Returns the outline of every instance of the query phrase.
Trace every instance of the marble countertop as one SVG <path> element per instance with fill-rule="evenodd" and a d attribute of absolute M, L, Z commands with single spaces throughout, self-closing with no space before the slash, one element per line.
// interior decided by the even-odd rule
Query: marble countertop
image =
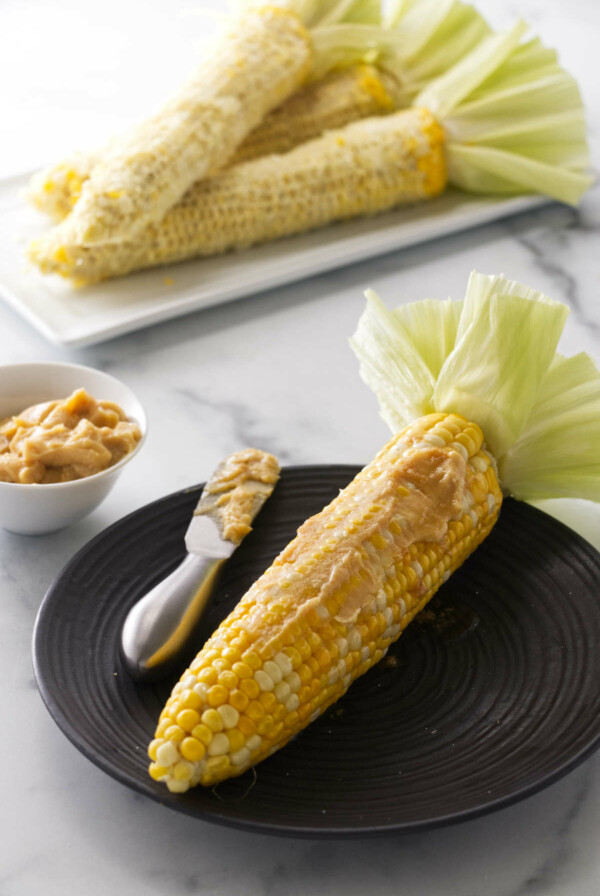
<path fill-rule="evenodd" d="M 358 378 L 357 363 L 347 344 L 363 305 L 362 290 L 371 285 L 390 305 L 427 296 L 460 296 L 471 268 L 509 275 L 570 304 L 572 313 L 562 347 L 567 354 L 584 348 L 600 360 L 600 190 L 594 189 L 577 211 L 556 205 L 157 326 L 84 350 L 63 350 L 49 344 L 10 309 L 0 302 L 0 362 L 63 360 L 86 364 L 112 373 L 130 385 L 146 406 L 150 426 L 147 445 L 103 505 L 81 524 L 48 537 L 29 538 L 0 532 L 0 707 L 1 729 L 0 892 L 3 896 L 139 894 L 218 894 L 222 896 L 392 896 L 590 896 L 600 891 L 600 756 L 593 757 L 553 786 L 519 804 L 482 819 L 427 833 L 365 841 L 298 841 L 230 830 L 178 815 L 131 792 L 91 765 L 62 735 L 42 705 L 33 677 L 30 652 L 32 627 L 45 590 L 75 551 L 110 523 L 147 502 L 205 478 L 224 454 L 251 443 L 276 453 L 284 464 L 366 462 L 388 436 L 372 395 Z M 179 14 L 193 4 L 163 0 L 108 0 L 101 4 L 60 0 L 5 0 L 0 7 L 0 118 L 6 125 L 0 153 L 0 176 L 31 167 L 79 145 L 93 145 L 175 84 L 189 67 L 203 23 Z M 586 0 L 509 2 L 482 0 L 481 7 L 499 25 L 519 14 L 529 20 L 581 81 L 592 129 L 597 133 L 600 119 L 596 42 L 600 24 L 600 8 Z M 545 506 L 600 548 L 600 513 L 592 504 L 556 501 Z M 177 456 L 172 455 L 172 432 L 178 436 Z"/>

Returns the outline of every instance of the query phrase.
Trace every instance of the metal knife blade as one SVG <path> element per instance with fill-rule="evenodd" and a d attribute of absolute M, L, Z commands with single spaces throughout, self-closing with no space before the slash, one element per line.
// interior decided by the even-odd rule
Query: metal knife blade
<path fill-rule="evenodd" d="M 204 488 L 185 536 L 187 553 L 183 561 L 172 573 L 138 601 L 128 613 L 121 634 L 121 655 L 130 674 L 138 680 L 156 678 L 166 671 L 186 646 L 209 602 L 222 568 L 251 528 L 251 524 L 273 490 L 279 476 L 279 464 L 273 456 L 253 448 L 229 456 L 219 466 Z"/>
<path fill-rule="evenodd" d="M 187 552 L 216 559 L 228 559 L 238 545 L 230 540 L 224 540 L 217 524 L 211 516 L 195 514 L 188 527 L 185 537 L 185 543 Z"/>

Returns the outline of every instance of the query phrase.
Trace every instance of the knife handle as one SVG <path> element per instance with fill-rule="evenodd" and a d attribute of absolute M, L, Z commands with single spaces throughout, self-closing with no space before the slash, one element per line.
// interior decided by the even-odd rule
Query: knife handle
<path fill-rule="evenodd" d="M 127 615 L 121 634 L 121 653 L 129 673 L 138 680 L 157 678 L 163 666 L 167 666 L 181 650 L 205 609 L 210 599 L 217 579 L 225 563 L 224 559 L 213 559 L 189 553 L 178 567 L 134 605 Z"/>

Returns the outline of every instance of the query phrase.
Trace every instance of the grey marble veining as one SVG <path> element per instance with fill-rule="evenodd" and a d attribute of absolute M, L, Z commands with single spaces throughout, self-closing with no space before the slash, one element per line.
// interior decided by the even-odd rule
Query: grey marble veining
<path fill-rule="evenodd" d="M 61 360 L 94 365 L 128 382 L 146 406 L 150 426 L 147 445 L 103 505 L 78 526 L 47 537 L 25 538 L 0 531 L 0 794 L 0 896 L 147 894 L 234 896 L 593 896 L 600 891 L 600 756 L 594 756 L 563 779 L 528 800 L 480 820 L 416 835 L 347 842 L 296 840 L 254 834 L 194 821 L 134 794 L 98 770 L 73 748 L 48 715 L 35 688 L 30 656 L 31 631 L 43 593 L 73 553 L 114 520 L 154 499 L 204 479 L 223 455 L 252 442 L 277 454 L 285 464 L 367 461 L 388 435 L 370 391 L 358 379 L 356 361 L 347 344 L 363 306 L 362 289 L 372 285 L 390 305 L 422 297 L 460 296 L 470 269 L 508 274 L 571 304 L 572 312 L 562 345 L 567 354 L 584 349 L 600 360 L 600 190 L 596 188 L 577 212 L 557 205 L 167 323 L 84 350 L 63 350 L 49 344 L 6 306 L 0 303 L 0 361 Z M 8 0 L 0 6 L 0 76 L 14 88 L 1 94 L 2 120 L 12 122 L 11 140 L 0 151 L 0 175 L 35 164 L 119 127 L 132 114 L 134 61 L 149 65 L 159 44 L 170 64 L 156 65 L 143 88 L 142 107 L 165 78 L 175 84 L 189 65 L 192 49 L 175 52 L 173 21 L 185 3 L 107 0 L 103 5 Z M 596 133 L 600 116 L 595 43 L 600 26 L 600 8 L 592 2 L 482 0 L 481 7 L 499 25 L 519 14 L 532 21 L 580 79 Z M 585 502 L 554 501 L 544 506 L 600 547 L 600 512 Z M 107 52 L 98 53 L 90 36 L 95 29 Z M 81 77 L 72 84 L 73 66 L 79 66 Z"/>

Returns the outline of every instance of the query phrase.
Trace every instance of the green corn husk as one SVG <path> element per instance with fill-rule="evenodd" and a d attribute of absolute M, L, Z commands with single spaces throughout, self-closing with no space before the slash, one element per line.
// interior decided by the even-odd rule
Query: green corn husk
<path fill-rule="evenodd" d="M 372 291 L 367 294 L 367 305 L 351 343 L 359 360 L 361 376 L 379 400 L 382 417 L 395 433 L 421 415 L 433 412 L 455 412 L 475 422 L 483 429 L 488 447 L 496 459 L 504 491 L 523 499 L 574 497 L 600 501 L 600 372 L 586 353 L 564 358 L 556 350 L 568 313 L 568 307 L 514 281 L 472 273 L 463 302 L 425 300 L 389 311 Z"/>
<path fill-rule="evenodd" d="M 586 125 L 581 97 L 575 80 L 559 66 L 555 52 L 544 47 L 538 39 L 520 42 L 528 26 L 518 22 L 512 29 L 486 38 L 453 68 L 427 86 L 415 99 L 414 104 L 426 107 L 442 122 L 447 137 L 446 154 L 449 182 L 465 190 L 491 194 L 541 193 L 573 205 L 577 203 L 594 180 L 589 174 L 589 154 L 586 138 Z"/>
<path fill-rule="evenodd" d="M 391 30 L 398 40 L 390 53 L 381 52 L 379 64 L 393 73 L 401 84 L 403 93 L 401 101 L 404 105 L 409 105 L 419 93 L 434 79 L 438 78 L 475 48 L 492 30 L 476 8 L 459 0 L 405 0 L 391 6 L 383 16 L 383 25 Z"/>

